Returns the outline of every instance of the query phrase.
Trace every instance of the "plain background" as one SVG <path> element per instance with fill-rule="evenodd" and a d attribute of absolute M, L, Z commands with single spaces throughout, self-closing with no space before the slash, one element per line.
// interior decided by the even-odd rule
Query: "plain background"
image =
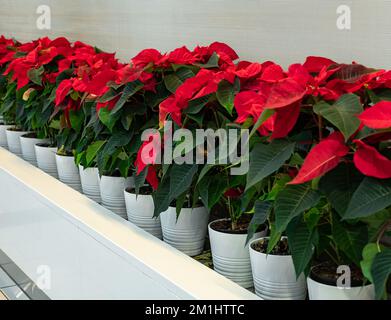
<path fill-rule="evenodd" d="M 309 55 L 327 56 L 339 62 L 347 62 L 356 61 L 372 67 L 391 68 L 391 0 L 358 0 L 348 1 L 326 0 L 0 0 L 0 33 L 25 41 L 46 35 L 51 36 L 66 36 L 73 40 L 81 40 L 94 44 L 107 51 L 116 51 L 122 60 L 127 61 L 142 49 L 152 47 L 166 51 L 185 44 L 191 48 L 197 44 L 207 44 L 214 41 L 226 42 L 235 48 L 241 58 L 256 61 L 273 60 L 285 66 L 295 62 L 301 62 Z M 39 15 L 35 11 L 39 5 L 48 5 L 51 9 L 51 30 L 37 30 L 36 21 Z M 341 5 L 348 5 L 351 9 L 351 30 L 338 30 L 336 23 L 338 17 L 337 8 Z"/>

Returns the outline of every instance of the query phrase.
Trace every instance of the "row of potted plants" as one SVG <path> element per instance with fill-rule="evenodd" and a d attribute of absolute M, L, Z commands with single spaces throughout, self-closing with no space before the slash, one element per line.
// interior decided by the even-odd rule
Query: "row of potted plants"
<path fill-rule="evenodd" d="M 360 299 L 385 298 L 391 267 L 391 251 L 387 244 L 391 221 L 389 208 L 391 204 L 391 161 L 388 157 L 391 127 L 391 71 L 373 69 L 357 64 L 340 64 L 326 58 L 308 57 L 303 64 L 293 64 L 286 70 L 274 62 L 237 61 L 239 57 L 228 45 L 217 42 L 190 50 L 183 46 L 165 54 L 153 49 L 143 50 L 127 63 L 120 63 L 113 55 L 81 42 L 71 43 L 63 37 L 52 40 L 44 38 L 24 44 L 0 37 L 0 79 L 1 111 L 4 123 L 0 128 L 0 143 L 52 175 L 91 198 L 121 216 L 189 255 L 194 256 L 202 252 L 208 231 L 215 270 L 246 288 L 254 286 L 257 294 L 266 299 L 305 299 L 308 291 L 310 299 Z M 236 142 L 228 144 L 236 158 L 230 162 L 205 160 L 224 149 L 222 140 L 218 138 L 216 150 L 211 140 L 190 146 L 179 129 L 184 129 L 193 138 L 200 129 L 222 130 L 237 129 Z M 247 160 L 249 170 L 233 175 L 231 169 L 240 168 Z M 175 151 L 167 153 L 165 146 L 169 140 Z M 147 141 L 142 134 L 152 129 Z M 248 139 L 243 138 L 248 129 Z"/>

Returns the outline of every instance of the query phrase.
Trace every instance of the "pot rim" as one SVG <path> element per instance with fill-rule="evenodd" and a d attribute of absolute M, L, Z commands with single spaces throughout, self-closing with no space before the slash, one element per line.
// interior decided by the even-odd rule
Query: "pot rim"
<path fill-rule="evenodd" d="M 184 209 L 191 209 L 195 210 L 196 209 L 205 208 L 207 211 L 207 208 L 203 205 L 199 205 L 201 206 L 191 207 L 182 207 L 181 210 Z M 174 209 L 176 210 L 176 206 L 169 205 L 168 209 L 169 208 Z"/>
<path fill-rule="evenodd" d="M 120 177 L 116 176 L 113 176 L 102 174 L 101 178 L 102 176 L 102 178 L 104 177 L 110 179 L 126 179 L 124 180 L 129 179 L 134 177 L 132 176 L 125 178 L 121 176 Z"/>
<path fill-rule="evenodd" d="M 68 155 L 58 154 L 56 151 L 56 156 L 61 157 L 68 158 L 72 158 L 70 157 L 74 158 L 74 155 Z"/>
<path fill-rule="evenodd" d="M 341 290 L 349 290 L 365 288 L 368 289 L 371 287 L 375 287 L 374 286 L 372 283 L 368 282 L 368 284 L 364 285 L 347 287 L 345 288 L 346 287 L 339 288 L 335 285 L 326 284 L 318 281 L 310 277 L 310 275 L 309 275 L 306 277 L 307 283 L 313 282 L 317 285 L 321 287 L 334 288 Z M 312 266 L 311 269 L 313 268 Z"/>
<path fill-rule="evenodd" d="M 89 169 L 98 169 L 98 167 L 97 166 L 93 167 L 89 167 L 85 168 L 83 165 L 79 164 L 78 163 L 79 168 L 80 168 L 84 170 Z"/>
<path fill-rule="evenodd" d="M 229 221 L 232 219 L 228 218 L 221 218 L 212 221 L 208 223 L 208 229 L 213 231 L 214 232 L 222 234 L 225 234 L 235 236 L 246 236 L 247 238 L 248 232 L 244 233 L 236 233 L 224 232 L 214 229 L 211 225 L 216 222 L 219 221 Z M 267 225 L 264 226 L 266 227 L 262 230 L 255 233 L 255 234 L 261 232 L 262 232 L 268 229 Z"/>
<path fill-rule="evenodd" d="M 42 146 L 41 143 L 37 143 L 39 144 L 35 144 L 36 147 L 46 149 L 56 149 L 57 151 L 57 146 Z"/>
<path fill-rule="evenodd" d="M 47 138 L 43 138 L 31 137 L 27 137 L 25 136 L 31 133 L 32 133 L 34 132 L 29 132 L 27 133 L 26 133 L 21 136 L 20 137 L 20 138 L 27 139 L 34 139 L 43 141 L 47 141 L 49 139 Z"/>
<path fill-rule="evenodd" d="M 251 241 L 250 240 L 249 247 L 250 251 L 263 256 L 270 256 L 275 257 L 279 259 L 284 259 L 284 260 L 288 259 L 292 259 L 292 255 L 278 255 L 269 253 L 263 253 L 256 250 L 252 248 L 252 244 L 262 239 L 270 239 L 270 236 L 266 236 L 258 238 L 257 238 Z M 281 236 L 281 239 L 287 239 L 287 236 Z"/>
<path fill-rule="evenodd" d="M 127 190 L 130 189 L 135 189 L 135 187 L 126 187 L 124 191 L 125 195 L 127 194 L 132 195 L 139 197 L 141 196 L 142 197 L 152 197 L 152 193 L 150 194 L 140 194 L 140 192 L 137 196 L 135 192 L 131 192 Z M 140 189 L 143 187 L 147 186 L 148 188 L 148 185 L 146 184 L 142 186 L 141 185 Z"/>
<path fill-rule="evenodd" d="M 309 272 L 307 278 L 319 284 L 320 284 L 331 287 L 338 287 L 335 285 L 323 282 L 321 282 L 317 280 L 312 277 L 311 278 L 312 270 L 318 265 L 312 265 L 309 270 Z M 351 288 L 359 288 L 368 286 L 372 284 L 368 279 L 366 285 L 356 285 L 353 283 L 351 283 Z M 350 288 L 345 288 L 348 289 Z"/>
<path fill-rule="evenodd" d="M 11 132 L 23 133 L 24 134 L 31 133 L 31 131 L 27 131 L 21 130 L 20 131 L 14 130 L 10 130 L 16 128 L 15 126 L 11 126 L 11 127 L 6 128 L 6 131 Z"/>

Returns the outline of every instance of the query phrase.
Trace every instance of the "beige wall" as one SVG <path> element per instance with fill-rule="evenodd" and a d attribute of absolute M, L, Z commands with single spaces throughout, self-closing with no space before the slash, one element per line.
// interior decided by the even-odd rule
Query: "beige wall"
<path fill-rule="evenodd" d="M 163 51 L 185 44 L 191 47 L 197 44 L 205 44 L 217 40 L 226 42 L 233 46 L 243 59 L 259 60 L 272 59 L 286 66 L 293 62 L 300 62 L 308 55 L 324 55 L 346 63 L 355 60 L 371 66 L 391 68 L 391 0 L 355 0 L 351 1 L 335 0 L 139 0 L 0 0 L 0 33 L 23 40 L 28 40 L 44 35 L 55 36 L 62 35 L 92 43 L 106 50 L 117 51 L 120 57 L 127 60 L 141 49 L 148 47 L 155 47 Z M 38 5 L 48 4 L 52 11 L 52 30 L 41 31 L 36 28 L 36 20 L 38 16 L 35 12 Z M 337 15 L 336 10 L 340 4 L 350 5 L 352 13 L 352 23 L 351 30 L 339 30 L 336 26 Z"/>

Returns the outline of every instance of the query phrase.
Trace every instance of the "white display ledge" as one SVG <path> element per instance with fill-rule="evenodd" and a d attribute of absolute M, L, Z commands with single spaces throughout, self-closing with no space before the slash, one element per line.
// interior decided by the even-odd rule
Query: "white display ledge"
<path fill-rule="evenodd" d="M 0 148 L 0 248 L 36 283 L 46 283 L 42 290 L 52 299 L 259 299 L 256 295 L 241 287 L 119 217 L 55 179 L 4 149 Z"/>

